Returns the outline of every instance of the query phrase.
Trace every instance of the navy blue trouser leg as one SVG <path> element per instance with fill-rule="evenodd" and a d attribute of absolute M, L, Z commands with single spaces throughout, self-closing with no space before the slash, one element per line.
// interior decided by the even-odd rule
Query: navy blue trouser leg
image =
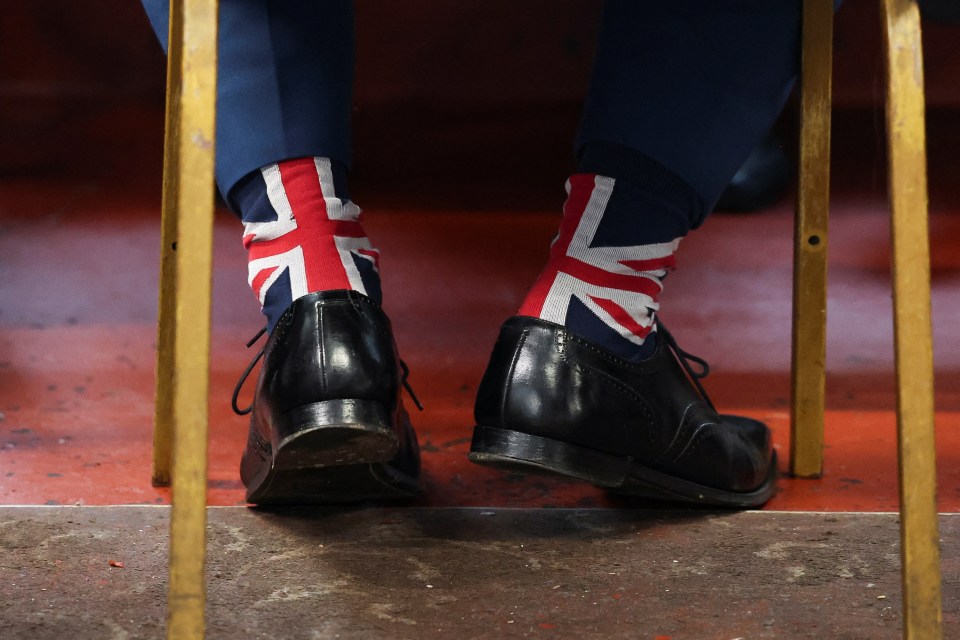
<path fill-rule="evenodd" d="M 351 135 L 350 122 L 354 57 L 354 22 L 352 0 L 222 0 L 220 4 L 216 160 L 216 176 L 221 191 L 226 197 L 243 177 L 263 166 L 288 158 L 325 156 L 348 167 L 351 159 Z M 168 0 L 142 0 L 155 31 L 166 49 L 168 33 Z"/>
<path fill-rule="evenodd" d="M 606 159 L 601 142 L 635 152 L 640 161 L 630 168 L 638 182 L 655 182 L 657 190 L 664 185 L 663 168 L 691 189 L 681 195 L 674 184 L 658 195 L 689 212 L 688 229 L 700 224 L 747 155 L 776 118 L 792 86 L 799 62 L 800 0 L 672 0 L 667 3 L 650 0 L 608 0 L 605 10 L 594 71 L 576 147 L 581 155 L 593 144 L 600 168 L 619 163 L 623 152 Z M 353 65 L 353 9 L 350 0 L 301 1 L 227 0 L 221 1 L 217 133 L 217 179 L 225 195 L 246 175 L 262 166 L 288 158 L 320 155 L 350 165 L 350 113 Z M 161 41 L 166 41 L 168 1 L 142 0 Z M 596 170 L 591 159 L 584 171 Z"/>
<path fill-rule="evenodd" d="M 696 206 L 691 207 L 690 196 L 674 188 L 658 195 L 673 200 L 673 206 L 688 209 L 690 229 L 700 225 L 747 156 L 777 118 L 789 94 L 799 68 L 801 5 L 799 0 L 608 0 L 605 7 L 596 59 L 577 144 L 580 155 L 594 143 L 602 143 L 581 170 L 592 173 L 605 166 L 625 166 L 621 178 L 663 185 L 662 175 L 649 177 L 651 159 L 684 181 L 696 195 Z M 603 149 L 620 148 L 611 159 Z M 635 151 L 637 162 L 629 163 L 629 151 Z"/>

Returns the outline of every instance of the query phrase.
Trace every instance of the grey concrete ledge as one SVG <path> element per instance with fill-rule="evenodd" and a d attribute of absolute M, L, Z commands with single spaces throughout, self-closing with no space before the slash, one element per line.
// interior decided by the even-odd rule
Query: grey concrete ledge
<path fill-rule="evenodd" d="M 897 514 L 606 510 L 424 509 L 405 508 L 252 510 L 238 506 L 208 509 L 208 638 L 435 638 L 542 637 L 611 638 L 850 638 L 875 640 L 901 637 L 901 606 Z M 166 596 L 168 508 L 151 506 L 77 507 L 22 507 L 0 507 L 0 638 L 162 638 Z M 960 517 L 941 516 L 946 637 L 959 637 L 960 581 Z"/>

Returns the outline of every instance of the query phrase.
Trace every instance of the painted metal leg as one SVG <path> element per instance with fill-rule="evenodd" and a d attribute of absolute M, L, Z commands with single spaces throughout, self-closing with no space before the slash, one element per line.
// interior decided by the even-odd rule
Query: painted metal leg
<path fill-rule="evenodd" d="M 167 119 L 164 178 L 157 405 L 155 431 L 154 482 L 173 482 L 170 540 L 170 574 L 168 608 L 168 638 L 203 638 L 204 628 L 205 590 L 204 578 L 207 463 L 207 422 L 213 210 L 214 206 L 213 181 L 217 22 L 217 0 L 173 0 L 170 5 Z"/>
<path fill-rule="evenodd" d="M 800 169 L 795 231 L 792 346 L 791 473 L 803 477 L 817 477 L 822 473 L 825 399 L 827 233 L 829 194 L 833 2 L 829 0 L 804 0 L 803 19 L 801 98 Z"/>
<path fill-rule="evenodd" d="M 170 486 L 173 430 L 173 376 L 175 369 L 174 356 L 177 260 L 177 235 L 180 212 L 176 209 L 180 156 L 178 148 L 180 137 L 180 89 L 182 82 L 182 45 L 170 39 L 167 74 L 161 232 L 160 278 L 159 285 L 157 356 L 154 417 L 152 481 L 155 486 Z"/>
<path fill-rule="evenodd" d="M 924 97 L 919 12 L 913 0 L 882 0 L 887 58 L 887 126 L 890 170 L 889 183 L 892 217 L 895 346 L 898 387 L 898 426 L 901 526 L 901 545 L 904 603 L 904 636 L 912 640 L 942 639 L 941 581 L 936 494 L 932 334 L 930 311 L 930 264 L 928 238 Z"/>

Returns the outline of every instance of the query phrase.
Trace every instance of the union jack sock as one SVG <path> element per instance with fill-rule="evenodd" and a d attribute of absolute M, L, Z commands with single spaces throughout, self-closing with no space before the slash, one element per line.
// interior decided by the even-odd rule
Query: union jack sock
<path fill-rule="evenodd" d="M 259 300 L 271 331 L 282 313 L 295 299 L 320 290 L 351 289 L 367 295 L 379 304 L 382 299 L 379 274 L 379 252 L 372 247 L 360 222 L 361 209 L 350 200 L 345 188 L 346 172 L 342 165 L 327 158 L 314 157 L 288 160 L 266 166 L 248 176 L 231 191 L 231 202 L 239 209 L 244 226 L 243 244 L 248 251 L 248 282 Z"/>
<path fill-rule="evenodd" d="M 652 160 L 635 152 L 604 143 L 587 147 L 581 159 L 578 173 L 571 176 L 566 185 L 568 194 L 559 231 L 552 244 L 548 261 L 521 305 L 519 315 L 536 317 L 566 326 L 568 330 L 628 360 L 639 361 L 653 354 L 656 348 L 655 314 L 659 309 L 664 277 L 676 267 L 675 253 L 682 238 L 692 225 L 691 217 L 700 209 L 697 197 L 680 179 Z"/>

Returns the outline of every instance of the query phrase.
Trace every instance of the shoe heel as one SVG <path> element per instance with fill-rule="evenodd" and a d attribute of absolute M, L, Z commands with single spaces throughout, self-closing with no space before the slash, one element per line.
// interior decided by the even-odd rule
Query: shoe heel
<path fill-rule="evenodd" d="M 387 462 L 395 457 L 399 448 L 399 440 L 394 426 L 395 416 L 385 403 L 370 400 L 340 399 L 308 404 L 289 410 L 275 420 L 277 440 L 273 444 L 273 466 L 277 469 L 291 469 Z"/>
<path fill-rule="evenodd" d="M 515 471 L 557 474 L 589 482 L 600 487 L 612 488 L 621 486 L 625 479 L 629 460 L 560 441 L 508 429 L 480 426 L 476 426 L 468 459 L 474 463 L 510 469 Z"/>

